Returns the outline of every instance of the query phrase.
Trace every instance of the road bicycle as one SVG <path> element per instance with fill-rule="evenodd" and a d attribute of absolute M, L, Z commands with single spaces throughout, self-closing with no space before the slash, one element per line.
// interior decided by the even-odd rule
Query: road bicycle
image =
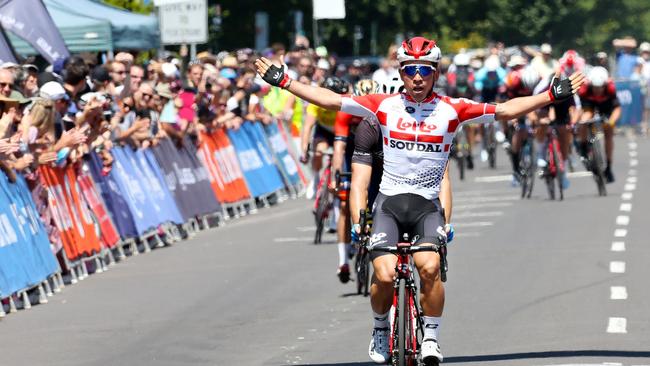
<path fill-rule="evenodd" d="M 520 148 L 519 163 L 519 176 L 521 187 L 521 199 L 526 198 L 530 199 L 533 190 L 537 164 L 535 157 L 534 142 L 534 137 L 532 131 L 529 127 L 525 127 L 528 129 L 526 139 L 523 140 Z"/>
<path fill-rule="evenodd" d="M 576 127 L 580 125 L 586 125 L 587 133 L 587 150 L 585 156 L 580 156 L 586 170 L 592 172 L 595 181 L 597 186 L 599 196 L 607 196 L 606 183 L 604 172 L 606 167 L 606 163 L 603 146 L 603 137 L 602 128 L 603 118 L 598 116 L 589 120 L 576 124 Z"/>
<path fill-rule="evenodd" d="M 557 189 L 559 200 L 563 200 L 563 187 L 562 180 L 566 173 L 566 169 L 564 165 L 564 158 L 561 152 L 558 131 L 559 125 L 553 120 L 548 127 L 547 138 L 544 145 L 546 150 L 546 154 L 545 158 L 547 165 L 542 169 L 541 174 L 542 179 L 546 182 L 548 192 L 550 200 L 555 200 L 556 196 L 555 186 L 557 185 Z"/>
<path fill-rule="evenodd" d="M 488 157 L 488 164 L 491 169 L 496 169 L 496 154 L 497 146 L 498 142 L 496 138 L 496 133 L 499 127 L 495 121 L 486 125 L 482 125 L 484 129 L 483 147 L 487 151 Z"/>
<path fill-rule="evenodd" d="M 369 296 L 370 276 L 370 255 L 368 247 L 370 236 L 371 219 L 368 219 L 366 210 L 361 209 L 360 212 L 360 221 L 359 221 L 362 232 L 359 241 L 355 243 L 356 250 L 355 255 L 355 268 L 357 284 L 357 294 L 365 296 L 365 297 Z"/>
<path fill-rule="evenodd" d="M 327 157 L 327 163 L 324 168 L 317 186 L 316 197 L 314 204 L 313 211 L 316 227 L 314 239 L 314 244 L 318 244 L 322 242 L 322 234 L 325 226 L 333 212 L 334 197 L 332 193 L 329 189 L 329 182 L 331 178 L 331 165 L 333 150 L 329 149 L 323 153 L 323 158 Z"/>
<path fill-rule="evenodd" d="M 448 269 L 446 258 L 447 251 L 445 238 L 439 236 L 433 245 L 420 246 L 412 244 L 407 234 L 403 234 L 403 241 L 394 246 L 380 247 L 370 247 L 369 252 L 377 251 L 395 254 L 398 258 L 395 269 L 396 275 L 394 280 L 393 313 L 391 332 L 389 339 L 389 351 L 393 366 L 415 366 L 419 364 L 421 345 L 424 333 L 423 323 L 419 306 L 417 285 L 413 268 L 412 253 L 431 251 L 439 253 L 440 259 L 441 280 L 445 282 L 447 278 L 446 274 Z"/>

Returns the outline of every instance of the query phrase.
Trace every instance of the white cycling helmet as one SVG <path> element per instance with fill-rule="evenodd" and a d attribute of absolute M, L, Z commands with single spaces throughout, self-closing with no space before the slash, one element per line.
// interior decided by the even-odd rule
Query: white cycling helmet
<path fill-rule="evenodd" d="M 539 82 L 541 78 L 537 70 L 533 67 L 529 65 L 524 68 L 521 73 L 521 80 L 523 85 L 526 89 L 533 90 Z"/>
<path fill-rule="evenodd" d="M 393 77 L 393 78 L 389 80 L 385 83 L 382 86 L 382 92 L 385 94 L 394 94 L 402 92 L 403 88 L 404 88 L 403 81 L 398 77 Z"/>
<path fill-rule="evenodd" d="M 608 71 L 604 67 L 600 66 L 596 66 L 591 69 L 588 74 L 588 79 L 591 85 L 595 87 L 600 87 L 604 86 L 609 78 Z"/>
<path fill-rule="evenodd" d="M 460 53 L 456 55 L 455 55 L 453 59 L 453 64 L 457 66 L 468 66 L 470 63 L 470 58 L 468 54 L 464 53 Z"/>
<path fill-rule="evenodd" d="M 397 59 L 400 64 L 407 61 L 419 61 L 417 60 L 432 62 L 436 67 L 441 58 L 441 52 L 434 40 L 429 40 L 423 37 L 415 37 L 404 41 L 397 52 Z"/>

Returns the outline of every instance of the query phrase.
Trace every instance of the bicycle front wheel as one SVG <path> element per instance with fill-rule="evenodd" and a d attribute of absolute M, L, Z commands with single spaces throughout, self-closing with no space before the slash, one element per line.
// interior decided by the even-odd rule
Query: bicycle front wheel
<path fill-rule="evenodd" d="M 398 331 L 397 347 L 397 366 L 407 366 L 408 357 L 407 353 L 409 338 L 409 334 L 408 330 L 409 326 L 408 319 L 409 319 L 408 310 L 408 301 L 406 291 L 406 279 L 400 279 L 398 289 L 398 307 L 396 310 L 398 313 L 397 321 L 398 321 L 397 327 Z"/>
<path fill-rule="evenodd" d="M 559 200 L 563 200 L 563 189 L 562 180 L 565 173 L 565 169 L 566 169 L 563 165 L 561 154 L 559 150 L 559 141 L 556 139 L 554 139 L 552 145 L 552 156 L 555 166 L 556 173 L 555 177 L 558 186 Z"/>

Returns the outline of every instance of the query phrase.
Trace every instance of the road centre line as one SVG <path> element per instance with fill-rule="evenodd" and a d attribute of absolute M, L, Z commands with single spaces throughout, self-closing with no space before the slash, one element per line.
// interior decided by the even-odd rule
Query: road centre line
<path fill-rule="evenodd" d="M 624 192 L 623 194 L 622 192 L 621 198 L 624 200 L 631 200 L 633 197 L 633 193 L 631 192 Z"/>
<path fill-rule="evenodd" d="M 628 173 L 629 176 L 636 176 L 637 174 L 637 170 L 635 169 L 630 169 Z"/>
<path fill-rule="evenodd" d="M 637 147 L 637 143 L 635 142 L 630 142 L 629 141 L 628 146 L 630 150 L 635 150 Z"/>
<path fill-rule="evenodd" d="M 624 300 L 628 298 L 628 294 L 625 286 L 611 286 L 610 289 L 610 299 L 613 300 Z"/>
<path fill-rule="evenodd" d="M 633 176 L 631 176 L 627 178 L 627 183 L 637 183 L 637 177 Z"/>
<path fill-rule="evenodd" d="M 622 241 L 614 241 L 616 242 L 612 242 L 611 251 L 616 252 L 624 252 L 625 250 L 625 243 Z"/>
<path fill-rule="evenodd" d="M 630 166 L 633 167 L 637 166 L 638 164 L 638 160 L 636 159 L 630 159 Z"/>
<path fill-rule="evenodd" d="M 626 236 L 627 234 L 627 229 L 616 229 L 614 233 L 614 236 L 618 238 L 621 238 Z"/>
<path fill-rule="evenodd" d="M 616 224 L 619 225 L 625 226 L 629 225 L 630 217 L 625 215 L 619 215 L 616 220 Z"/>
<path fill-rule="evenodd" d="M 636 188 L 636 184 L 632 183 L 628 183 L 624 185 L 624 190 L 627 191 L 634 191 Z"/>
<path fill-rule="evenodd" d="M 511 206 L 514 204 L 511 202 L 484 202 L 486 203 L 471 204 L 453 205 L 454 212 L 456 212 L 460 210 L 473 209 L 489 207 L 506 207 Z"/>
<path fill-rule="evenodd" d="M 630 151 L 629 152 L 629 156 L 635 158 L 633 157 L 637 157 L 638 154 L 637 151 L 632 150 Z"/>
<path fill-rule="evenodd" d="M 632 209 L 632 204 L 630 203 L 621 203 L 620 207 L 619 208 L 620 211 L 630 212 Z"/>
<path fill-rule="evenodd" d="M 626 327 L 627 323 L 626 318 L 618 317 L 610 317 L 608 323 L 607 329 L 607 333 L 627 333 Z"/>
<path fill-rule="evenodd" d="M 610 268 L 610 272 L 612 273 L 616 273 L 620 274 L 625 273 L 626 269 L 626 263 L 622 261 L 611 261 L 609 266 Z"/>

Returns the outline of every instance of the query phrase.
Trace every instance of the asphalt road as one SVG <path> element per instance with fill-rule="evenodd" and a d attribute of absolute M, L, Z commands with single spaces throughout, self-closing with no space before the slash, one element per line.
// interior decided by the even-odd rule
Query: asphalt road
<path fill-rule="evenodd" d="M 341 285 L 335 275 L 337 253 L 333 235 L 326 236 L 323 245 L 310 244 L 313 227 L 309 204 L 300 198 L 200 234 L 192 240 L 123 261 L 104 273 L 92 276 L 51 298 L 50 303 L 0 319 L 0 365 L 329 365 L 369 365 L 367 351 L 372 323 L 368 299 L 356 295 L 354 284 Z M 496 171 L 482 163 L 462 182 L 454 181 L 454 221 L 458 235 L 450 247 L 446 306 L 440 341 L 448 364 L 464 365 L 650 365 L 650 292 L 648 286 L 650 254 L 647 221 L 650 216 L 650 193 L 640 188 L 650 181 L 650 141 L 618 137 L 615 164 L 616 182 L 608 186 L 609 196 L 596 198 L 596 186 L 590 177 L 575 173 L 563 202 L 547 200 L 544 187 L 538 180 L 532 200 L 519 200 L 518 190 L 510 187 L 506 157 L 501 153 Z"/>

